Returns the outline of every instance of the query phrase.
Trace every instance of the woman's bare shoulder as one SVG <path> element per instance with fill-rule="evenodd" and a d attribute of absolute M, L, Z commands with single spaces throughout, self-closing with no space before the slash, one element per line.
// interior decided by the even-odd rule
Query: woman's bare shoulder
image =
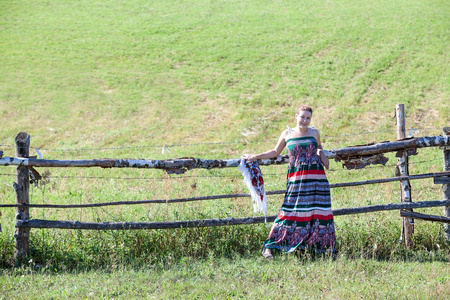
<path fill-rule="evenodd" d="M 315 138 L 320 138 L 320 134 L 319 130 L 315 128 L 311 128 L 313 135 Z"/>
<path fill-rule="evenodd" d="M 293 133 L 293 129 L 292 128 L 289 128 L 285 129 L 282 133 L 280 137 L 284 138 L 285 142 L 286 141 L 290 138 L 292 133 Z"/>

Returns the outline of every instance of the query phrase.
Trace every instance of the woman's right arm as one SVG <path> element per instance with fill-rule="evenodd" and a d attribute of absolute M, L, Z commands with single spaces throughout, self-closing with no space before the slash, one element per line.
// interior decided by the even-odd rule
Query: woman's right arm
<path fill-rule="evenodd" d="M 286 137 L 288 133 L 288 130 L 284 130 L 286 131 L 283 131 L 279 138 L 279 139 L 274 149 L 261 153 L 254 155 L 244 155 L 241 157 L 245 159 L 249 162 L 252 162 L 259 159 L 266 159 L 273 158 L 279 156 L 282 151 L 286 145 Z"/>

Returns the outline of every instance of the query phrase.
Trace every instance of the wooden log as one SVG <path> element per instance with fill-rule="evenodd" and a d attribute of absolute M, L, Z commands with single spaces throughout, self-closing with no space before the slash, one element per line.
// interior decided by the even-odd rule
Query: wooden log
<path fill-rule="evenodd" d="M 215 160 L 192 158 L 184 158 L 165 160 L 147 160 L 125 159 L 104 159 L 82 160 L 48 160 L 31 158 L 25 159 L 7 157 L 0 159 L 0 165 L 7 166 L 20 165 L 38 167 L 90 167 L 113 168 L 144 168 L 167 169 L 175 169 L 184 168 L 188 169 L 199 168 L 210 169 L 215 168 L 236 167 L 239 165 L 240 159 Z"/>
<path fill-rule="evenodd" d="M 198 220 L 193 220 L 169 222 L 103 222 L 99 223 L 91 222 L 67 221 L 55 221 L 34 219 L 30 220 L 17 220 L 16 225 L 17 228 L 49 228 L 72 229 L 112 230 L 147 229 L 165 229 L 174 228 L 203 227 L 250 224 L 268 222 L 273 222 L 278 215 L 263 217 L 233 218 Z M 378 211 L 395 210 L 410 208 L 417 208 L 432 207 L 450 205 L 450 200 L 444 201 L 431 201 L 408 203 L 401 203 L 377 205 L 353 208 L 342 208 L 333 210 L 333 215 L 336 216 L 366 213 Z"/>
<path fill-rule="evenodd" d="M 167 222 L 103 222 L 99 223 L 91 222 L 67 221 L 60 221 L 40 220 L 36 219 L 25 221 L 20 221 L 15 225 L 20 228 L 48 228 L 71 229 L 107 230 L 119 230 L 142 229 L 171 229 L 180 228 L 203 227 L 225 226 L 230 225 L 241 225 L 248 224 L 263 223 L 265 219 L 264 217 L 251 217 L 249 218 L 236 218 L 214 219 L 194 220 Z M 267 221 L 272 222 L 276 216 L 273 216 L 273 220 L 271 217 L 267 217 Z"/>
<path fill-rule="evenodd" d="M 435 178 L 434 179 L 434 184 L 448 184 L 446 185 L 450 184 L 450 177 L 437 177 Z"/>
<path fill-rule="evenodd" d="M 16 172 L 16 181 L 13 185 L 15 192 L 15 196 L 16 204 L 23 205 L 20 207 L 16 207 L 16 214 L 15 218 L 17 223 L 18 220 L 25 221 L 29 220 L 29 211 L 28 207 L 24 206 L 29 204 L 29 171 L 27 166 L 18 165 Z M 29 228 L 16 228 L 14 236 L 15 240 L 15 251 L 14 256 L 17 263 L 20 263 L 21 259 L 27 255 L 29 250 Z M 30 136 L 24 132 L 20 132 L 15 138 L 15 155 L 20 158 L 28 158 L 29 154 Z"/>
<path fill-rule="evenodd" d="M 411 217 L 424 220 L 438 222 L 450 223 L 450 218 L 448 217 L 439 216 L 423 214 L 415 212 L 405 211 L 401 210 L 400 212 L 400 216 L 405 217 Z"/>
<path fill-rule="evenodd" d="M 196 201 L 211 200 L 229 198 L 250 197 L 250 194 L 246 193 L 244 194 L 232 194 L 220 195 L 206 196 L 186 198 L 173 199 L 163 200 L 149 200 L 127 201 L 105 202 L 101 203 L 81 204 L 70 204 L 66 205 L 50 204 L 31 204 L 27 207 L 46 208 L 79 208 L 100 207 L 109 206 L 126 205 L 149 204 L 166 204 L 186 202 Z M 11 204 L 9 205 L 0 205 L 0 207 L 16 207 L 16 204 Z M 279 192 L 274 190 L 273 192 L 269 192 L 266 194 L 274 194 Z M 286 191 L 282 191 L 283 193 Z"/>
<path fill-rule="evenodd" d="M 125 159 L 105 159 L 83 160 L 48 160 L 32 158 L 17 158 L 5 157 L 0 160 L 0 165 L 7 166 L 17 166 L 21 165 L 25 166 L 42 167 L 90 167 L 113 168 L 149 168 L 171 170 L 178 170 L 179 172 L 172 171 L 175 173 L 182 173 L 188 170 L 196 168 L 210 169 L 217 168 L 237 167 L 240 163 L 240 159 L 226 159 L 222 160 L 212 159 L 186 158 L 182 158 L 166 160 L 147 160 Z M 392 142 L 388 142 L 365 146 L 349 147 L 338 149 L 324 151 L 327 156 L 332 159 L 344 160 L 353 157 L 364 156 L 423 147 L 450 146 L 450 138 L 447 136 L 439 136 L 435 137 L 425 137 L 408 139 Z M 259 165 L 287 164 L 289 160 L 287 155 L 283 155 L 276 158 L 261 160 Z"/>
<path fill-rule="evenodd" d="M 70 204 L 66 205 L 58 204 L 28 204 L 27 207 L 32 208 L 83 208 L 107 206 L 126 205 L 149 204 L 179 203 L 184 202 L 197 201 L 212 200 L 230 198 L 250 197 L 250 193 L 244 193 L 240 194 L 230 194 L 206 196 L 195 197 L 163 200 L 149 200 L 127 201 L 108 202 L 87 204 Z M 403 180 L 424 179 L 434 177 L 450 175 L 450 171 L 446 171 L 447 172 L 429 173 L 425 174 L 411 175 L 407 177 L 397 177 L 382 179 L 368 180 L 356 182 L 339 183 L 335 184 L 330 184 L 330 188 L 338 188 L 363 185 L 383 183 Z M 269 191 L 265 193 L 268 195 L 284 194 L 285 190 L 278 190 L 274 191 Z M 0 204 L 0 207 L 21 207 L 21 204 Z"/>
<path fill-rule="evenodd" d="M 339 183 L 334 184 L 330 184 L 330 188 L 335 188 L 365 185 L 383 183 L 398 181 L 409 180 L 413 180 L 431 178 L 439 178 L 442 176 L 449 176 L 446 174 L 450 174 L 450 171 L 446 171 L 444 172 L 430 173 L 414 175 L 405 176 L 401 176 L 389 178 L 381 179 L 367 180 L 355 182 Z"/>
<path fill-rule="evenodd" d="M 406 137 L 405 123 L 405 119 L 404 104 L 396 104 L 397 130 L 397 136 L 398 140 L 404 140 Z M 412 236 L 414 228 L 414 223 L 413 219 L 409 218 L 403 218 L 402 223 L 402 238 L 404 238 L 405 246 L 410 247 L 411 246 Z M 409 176 L 408 153 L 407 151 L 402 151 L 399 153 L 398 162 L 396 168 L 396 176 Z M 400 182 L 401 192 L 401 202 L 412 202 L 411 195 L 411 186 L 409 180 L 403 180 Z"/>
<path fill-rule="evenodd" d="M 450 171 L 450 147 L 442 147 L 443 155 L 443 170 L 446 171 Z M 441 185 L 444 200 L 450 200 L 450 183 L 446 182 Z M 444 235 L 447 242 L 450 242 L 450 227 L 448 224 L 444 224 Z M 445 206 L 443 209 L 443 216 L 449 218 L 450 216 L 450 206 Z M 450 137 L 450 127 L 444 127 L 443 130 L 443 136 L 446 137 Z"/>
<path fill-rule="evenodd" d="M 340 149 L 330 150 L 324 150 L 327 157 L 336 159 L 337 158 L 355 157 L 360 156 L 374 155 L 382 153 L 393 152 L 404 150 L 419 148 L 431 147 L 448 146 L 450 145 L 450 137 L 436 136 L 434 137 L 428 137 L 410 138 L 402 140 L 398 140 L 393 142 L 384 142 L 371 145 L 361 146 L 345 147 Z"/>
<path fill-rule="evenodd" d="M 442 136 L 426 137 L 422 137 L 414 139 L 416 144 L 417 149 L 418 148 L 433 147 L 446 147 L 450 146 L 450 135 L 446 134 L 448 135 Z"/>
<path fill-rule="evenodd" d="M 393 210 L 406 209 L 418 208 L 435 207 L 444 206 L 449 204 L 450 200 L 440 200 L 436 201 L 411 202 L 385 204 L 368 206 L 353 208 L 342 208 L 333 210 L 333 215 L 335 216 L 355 214 L 372 212 L 379 211 Z"/>

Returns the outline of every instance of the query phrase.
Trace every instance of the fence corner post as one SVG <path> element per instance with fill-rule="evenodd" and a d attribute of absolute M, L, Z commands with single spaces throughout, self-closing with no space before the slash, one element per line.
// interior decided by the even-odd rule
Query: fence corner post
<path fill-rule="evenodd" d="M 404 104 L 397 104 L 396 107 L 397 129 L 397 136 L 398 140 L 406 138 L 405 115 Z M 414 220 L 407 217 L 402 217 L 402 234 L 401 238 L 404 238 L 405 247 L 409 247 L 411 246 L 413 231 L 414 233 Z M 407 151 L 399 151 L 397 155 L 398 161 L 396 168 L 396 176 L 409 176 L 409 162 L 408 155 Z M 401 188 L 401 202 L 412 202 L 411 191 L 411 186 L 409 180 L 403 180 L 400 182 Z M 408 211 L 412 211 L 412 209 L 405 209 Z"/>
<path fill-rule="evenodd" d="M 439 148 L 441 148 L 443 152 L 443 170 L 446 171 L 450 171 L 450 147 L 448 146 L 443 146 Z M 450 184 L 442 184 L 443 198 L 443 200 L 450 200 Z M 444 224 L 444 235 L 447 242 L 450 242 L 450 228 L 449 224 Z M 450 217 L 450 206 L 444 206 L 443 209 L 443 216 L 446 217 Z M 444 127 L 443 130 L 443 136 L 450 136 L 450 127 Z"/>
<path fill-rule="evenodd" d="M 29 171 L 28 167 L 19 165 L 16 171 L 16 181 L 13 186 L 14 186 L 16 198 L 16 204 L 29 204 Z M 14 236 L 15 240 L 15 251 L 14 256 L 16 263 L 20 263 L 23 257 L 27 255 L 29 251 L 29 236 L 30 228 L 15 228 L 15 232 Z M 29 156 L 30 136 L 24 132 L 19 132 L 15 138 L 15 155 L 19 158 L 28 158 Z M 15 213 L 15 221 L 19 220 L 29 220 L 29 208 L 17 207 Z"/>

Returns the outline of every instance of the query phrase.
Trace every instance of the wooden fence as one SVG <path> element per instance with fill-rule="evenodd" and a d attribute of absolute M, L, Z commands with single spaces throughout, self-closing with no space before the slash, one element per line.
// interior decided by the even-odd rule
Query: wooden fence
<path fill-rule="evenodd" d="M 334 216 L 364 213 L 386 210 L 401 210 L 399 215 L 403 218 L 402 235 L 406 247 L 410 245 L 413 232 L 414 219 L 418 219 L 450 223 L 450 127 L 444 127 L 442 136 L 411 138 L 405 138 L 405 130 L 404 109 L 403 105 L 396 105 L 398 141 L 388 142 L 330 150 L 325 150 L 325 154 L 331 159 L 342 162 L 347 169 L 359 169 L 371 164 L 385 164 L 387 160 L 383 154 L 389 152 L 397 152 L 398 162 L 396 168 L 396 177 L 390 178 L 331 184 L 330 188 L 375 184 L 386 182 L 399 181 L 401 189 L 401 203 L 350 208 L 333 209 Z M 220 195 L 164 200 L 123 201 L 92 204 L 59 205 L 55 204 L 29 204 L 29 197 L 30 174 L 34 180 L 40 180 L 40 173 L 34 168 L 43 167 L 84 167 L 119 168 L 148 168 L 163 169 L 168 173 L 183 173 L 190 169 L 201 168 L 205 169 L 235 167 L 239 165 L 240 159 L 216 160 L 209 160 L 194 158 L 185 158 L 166 160 L 99 159 L 89 160 L 46 160 L 29 157 L 30 136 L 26 133 L 22 132 L 15 137 L 15 157 L 0 157 L 0 166 L 17 166 L 16 181 L 13 185 L 16 193 L 16 204 L 4 204 L 0 207 L 15 207 L 15 258 L 20 259 L 28 253 L 29 247 L 29 232 L 31 228 L 48 228 L 106 230 L 155 229 L 218 226 L 263 223 L 266 217 L 232 218 L 200 220 L 192 220 L 172 222 L 101 222 L 57 221 L 30 219 L 29 207 L 46 208 L 67 208 L 96 207 L 118 205 L 131 205 L 151 203 L 175 203 L 202 200 L 211 200 L 225 198 L 250 197 L 250 194 L 238 194 Z M 444 172 L 413 175 L 409 175 L 408 166 L 408 156 L 417 154 L 416 149 L 427 147 L 439 147 L 443 152 Z M 412 202 L 410 180 L 422 179 L 434 177 L 434 184 L 442 184 L 443 200 L 437 201 Z M 444 206 L 443 216 L 433 216 L 412 212 L 413 208 L 437 207 Z M 284 155 L 279 157 L 260 161 L 260 165 L 284 164 L 288 162 L 288 157 Z M 448 225 L 444 227 L 446 239 L 450 241 L 450 229 Z M 285 190 L 266 192 L 270 195 L 277 194 L 283 194 Z M 268 216 L 267 221 L 273 221 L 277 216 Z"/>

